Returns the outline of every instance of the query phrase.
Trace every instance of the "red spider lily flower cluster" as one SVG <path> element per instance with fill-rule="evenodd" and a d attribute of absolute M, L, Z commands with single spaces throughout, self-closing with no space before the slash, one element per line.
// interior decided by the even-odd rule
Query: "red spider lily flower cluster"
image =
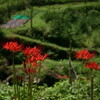
<path fill-rule="evenodd" d="M 86 64 L 86 65 L 87 68 L 91 68 L 97 70 L 99 70 L 100 69 L 98 64 L 94 62 L 90 62 Z"/>
<path fill-rule="evenodd" d="M 76 60 L 77 59 L 82 59 L 88 61 L 95 56 L 95 53 L 91 53 L 86 49 L 82 50 L 81 50 L 75 53 Z M 97 70 L 99 70 L 100 69 L 98 64 L 94 62 L 87 62 L 85 66 L 87 67 L 85 68 L 89 68 L 92 69 L 90 68 Z"/>
<path fill-rule="evenodd" d="M 47 54 L 42 55 L 42 47 L 38 46 L 36 46 L 32 48 L 28 47 L 27 46 L 25 50 L 23 50 L 23 52 L 26 57 L 26 61 L 22 64 L 24 64 L 24 72 L 27 74 L 32 73 L 36 73 L 36 67 L 39 66 L 40 66 L 39 61 L 41 61 L 45 60 L 48 56 Z M 26 67 L 29 66 L 31 67 Z"/>
<path fill-rule="evenodd" d="M 3 44 L 3 49 L 9 50 L 13 52 L 20 51 L 23 49 L 23 45 L 22 44 L 20 45 L 16 42 L 5 42 L 7 43 Z"/>
<path fill-rule="evenodd" d="M 61 76 L 63 75 L 58 75 L 56 76 L 60 79 L 64 79 L 69 77 L 67 75 Z"/>
<path fill-rule="evenodd" d="M 75 53 L 76 60 L 77 59 L 81 59 L 88 60 L 94 57 L 95 53 L 90 53 L 88 50 L 84 49 L 85 50 L 81 50 Z"/>
<path fill-rule="evenodd" d="M 42 47 L 38 46 L 36 46 L 32 48 L 28 47 L 24 50 L 23 49 L 23 53 L 24 53 L 26 57 L 29 62 L 37 61 L 44 60 L 46 59 L 48 55 L 46 54 L 42 55 Z"/>
<path fill-rule="evenodd" d="M 82 80 L 89 81 L 91 81 L 86 78 L 79 77 L 76 79 Z"/>

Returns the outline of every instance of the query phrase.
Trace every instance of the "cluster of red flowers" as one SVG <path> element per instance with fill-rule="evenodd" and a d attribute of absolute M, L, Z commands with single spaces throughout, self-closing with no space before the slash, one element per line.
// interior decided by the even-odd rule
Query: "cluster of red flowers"
<path fill-rule="evenodd" d="M 98 70 L 99 69 L 99 65 L 97 63 L 93 62 L 90 62 L 86 64 L 86 67 L 89 68 L 94 68 L 92 69 Z"/>
<path fill-rule="evenodd" d="M 75 55 L 76 59 L 81 59 L 88 60 L 94 57 L 95 53 L 90 53 L 88 50 L 84 49 L 85 50 L 81 50 L 77 52 L 76 53 Z"/>
<path fill-rule="evenodd" d="M 32 62 L 36 61 L 45 60 L 46 59 L 48 55 L 46 54 L 42 55 L 42 47 L 38 46 L 36 46 L 32 48 L 28 47 L 24 50 L 23 51 L 23 52 L 27 59 L 27 62 Z"/>
<path fill-rule="evenodd" d="M 36 46 L 32 48 L 28 47 L 24 50 L 23 51 L 23 52 L 26 57 L 26 61 L 24 63 L 24 72 L 25 70 L 26 74 L 31 73 L 36 73 L 36 67 L 39 66 L 40 66 L 39 61 L 42 61 L 46 59 L 48 55 L 46 54 L 42 55 L 42 47 L 40 46 Z M 27 66 L 28 66 L 28 67 L 27 68 Z"/>
<path fill-rule="evenodd" d="M 20 45 L 16 42 L 8 42 L 3 45 L 3 49 L 9 50 L 13 52 L 21 51 L 23 49 L 23 45 L 22 44 Z"/>
<path fill-rule="evenodd" d="M 61 76 L 63 75 L 58 75 L 56 76 L 60 79 L 64 79 L 69 77 L 67 75 Z"/>
<path fill-rule="evenodd" d="M 91 81 L 86 78 L 79 77 L 76 79 L 82 80 L 89 81 Z"/>
<path fill-rule="evenodd" d="M 86 49 L 82 50 L 81 50 L 75 53 L 76 60 L 77 59 L 82 59 L 88 61 L 95 56 L 95 53 L 91 53 Z M 91 68 L 96 70 L 100 69 L 98 64 L 94 62 L 90 62 L 86 63 L 86 68 Z"/>
<path fill-rule="evenodd" d="M 16 43 L 18 42 L 8 42 L 4 44 L 3 45 L 3 49 L 9 50 L 13 52 L 15 52 L 19 51 L 23 52 L 26 58 L 26 61 L 24 61 L 23 65 L 24 63 L 24 67 L 23 71 L 27 74 L 32 73 L 36 73 L 36 66 L 39 66 L 39 63 L 37 62 L 42 61 L 46 59 L 48 55 L 46 54 L 42 55 L 42 50 L 43 50 L 41 46 L 36 46 L 32 48 L 28 47 L 24 48 L 26 49 L 22 48 L 25 47 L 21 44 Z"/>

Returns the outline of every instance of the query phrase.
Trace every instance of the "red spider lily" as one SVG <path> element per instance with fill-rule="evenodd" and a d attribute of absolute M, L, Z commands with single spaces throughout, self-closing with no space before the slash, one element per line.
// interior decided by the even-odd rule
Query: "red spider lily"
<path fill-rule="evenodd" d="M 39 47 L 36 46 L 32 48 L 28 47 L 24 50 L 23 51 L 24 55 L 25 53 L 26 58 L 26 62 L 31 64 L 32 62 L 36 64 L 36 62 L 41 61 L 39 60 L 44 60 L 49 56 L 46 54 L 42 55 L 42 49 Z"/>
<path fill-rule="evenodd" d="M 37 62 L 33 62 L 32 61 L 31 66 L 37 67 L 38 66 L 42 66 Z"/>
<path fill-rule="evenodd" d="M 44 60 L 47 56 L 47 54 L 43 55 L 40 53 L 42 53 L 42 49 L 40 47 L 36 46 L 32 48 L 28 47 L 24 50 L 23 51 L 24 55 L 28 58 L 32 57 L 33 55 L 35 59 L 38 60 Z"/>
<path fill-rule="evenodd" d="M 45 55 L 38 54 L 35 59 L 37 60 L 35 61 L 45 60 L 48 56 L 48 54 L 43 54 Z"/>
<path fill-rule="evenodd" d="M 30 67 L 26 67 L 28 68 L 21 69 L 27 74 L 32 74 L 36 73 L 36 68 Z"/>
<path fill-rule="evenodd" d="M 23 51 L 26 57 L 27 55 L 27 57 L 30 56 L 34 55 L 34 56 L 40 53 L 41 53 L 42 49 L 39 48 L 41 47 L 36 46 L 32 48 L 28 47 L 27 46 L 25 50 L 23 50 Z"/>
<path fill-rule="evenodd" d="M 24 67 L 24 71 L 27 75 L 28 74 L 36 73 L 36 69 L 38 69 L 35 67 L 41 66 L 39 62 L 39 61 L 44 60 L 46 59 L 48 55 L 46 54 L 42 55 L 42 48 L 39 46 L 40 47 L 36 46 L 32 48 L 28 47 L 24 50 L 23 51 L 23 52 L 26 57 L 26 61 L 23 63 Z"/>
<path fill-rule="evenodd" d="M 64 75 L 63 78 L 68 78 L 68 76 L 66 75 Z"/>
<path fill-rule="evenodd" d="M 84 49 L 85 50 L 81 50 L 75 53 L 76 60 L 77 59 L 83 59 L 88 60 L 94 57 L 95 53 L 90 53 L 88 50 Z"/>
<path fill-rule="evenodd" d="M 20 45 L 16 42 L 7 42 L 3 45 L 3 49 L 9 50 L 13 52 L 17 51 L 21 51 L 23 49 L 23 45 L 22 44 Z"/>
<path fill-rule="evenodd" d="M 100 69 L 100 64 L 98 64 L 98 68 Z"/>
<path fill-rule="evenodd" d="M 67 75 L 61 76 L 63 75 L 58 75 L 56 76 L 60 79 L 64 79 L 69 77 Z"/>
<path fill-rule="evenodd" d="M 36 67 L 40 65 L 37 61 L 30 61 L 28 58 L 26 62 L 27 64 L 28 65 Z"/>
<path fill-rule="evenodd" d="M 76 79 L 82 80 L 89 81 L 91 81 L 86 78 L 83 78 L 79 77 Z"/>
<path fill-rule="evenodd" d="M 86 64 L 86 65 L 87 68 L 91 68 L 97 70 L 99 70 L 100 69 L 98 64 L 94 62 L 90 62 Z"/>
<path fill-rule="evenodd" d="M 48 54 L 44 54 L 42 58 L 42 60 L 45 60 L 48 56 Z"/>
<path fill-rule="evenodd" d="M 32 57 L 29 58 L 25 60 L 27 61 L 23 62 L 24 69 L 25 67 L 26 69 L 27 65 L 28 65 L 36 67 L 36 66 L 40 66 L 41 65 L 37 62 L 39 61 L 36 61 L 36 59 Z"/>

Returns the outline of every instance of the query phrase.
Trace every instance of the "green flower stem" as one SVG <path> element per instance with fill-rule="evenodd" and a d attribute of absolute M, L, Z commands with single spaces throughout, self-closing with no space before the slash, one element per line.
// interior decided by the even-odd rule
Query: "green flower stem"
<path fill-rule="evenodd" d="M 20 85 L 19 88 L 19 100 L 21 100 L 21 96 Z"/>
<path fill-rule="evenodd" d="M 29 76 L 28 85 L 28 100 L 30 97 L 30 74 L 27 76 Z"/>
<path fill-rule="evenodd" d="M 90 100 L 93 100 L 93 94 L 94 96 L 93 89 L 93 83 L 94 77 L 92 73 L 92 69 L 91 71 L 91 84 L 90 88 L 91 86 L 91 91 Z"/>
<path fill-rule="evenodd" d="M 16 77 L 16 71 L 14 61 L 14 52 L 12 52 L 12 59 L 13 71 L 13 77 L 14 87 L 14 91 L 15 95 L 14 93 L 15 97 L 17 93 L 17 89 L 16 84 L 17 86 Z M 16 100 L 16 99 L 15 98 L 15 100 Z"/>
<path fill-rule="evenodd" d="M 30 88 L 30 95 L 31 99 L 30 100 L 34 99 L 33 98 L 32 93 L 33 95 L 32 90 L 33 80 L 32 73 L 31 75 L 30 79 L 31 77 Z"/>
<path fill-rule="evenodd" d="M 31 89 L 33 88 L 34 79 L 34 75 L 32 73 L 32 83 L 31 87 L 32 85 Z M 34 94 L 33 90 L 30 91 L 32 91 L 32 99 L 33 97 L 33 92 Z"/>
<path fill-rule="evenodd" d="M 84 60 L 82 60 L 82 67 L 80 67 L 80 74 L 78 78 L 79 81 L 78 86 L 78 100 L 80 99 L 79 95 L 80 93 L 79 88 L 80 90 L 80 81 L 82 74 L 82 70 L 84 67 Z M 83 92 L 82 91 L 82 93 L 83 93 Z"/>
<path fill-rule="evenodd" d="M 78 78 L 79 83 L 78 84 L 78 100 L 80 99 L 80 95 L 79 97 L 80 91 L 79 92 L 80 86 L 80 80 Z"/>
<path fill-rule="evenodd" d="M 72 46 L 72 41 L 70 39 L 70 45 L 69 49 L 70 47 L 69 54 L 69 84 L 72 84 L 72 78 L 71 73 L 72 66 L 71 62 L 72 64 L 71 58 L 72 48 L 71 44 Z"/>
<path fill-rule="evenodd" d="M 40 77 L 41 67 L 41 62 L 38 70 L 38 71 L 36 83 L 37 86 L 39 78 Z"/>
<path fill-rule="evenodd" d="M 82 60 L 82 67 L 80 67 L 80 76 L 82 76 L 82 70 L 84 67 L 84 60 Z"/>
<path fill-rule="evenodd" d="M 16 85 L 17 89 L 17 92 L 18 100 L 20 100 L 20 92 L 19 87 L 20 86 Z M 17 82 L 17 84 L 18 84 L 18 83 Z"/>
<path fill-rule="evenodd" d="M 23 79 L 23 85 L 24 97 L 25 99 L 25 76 Z"/>
<path fill-rule="evenodd" d="M 32 100 L 32 87 L 33 83 L 32 78 L 32 76 L 29 72 L 29 77 L 28 90 L 28 100 Z"/>

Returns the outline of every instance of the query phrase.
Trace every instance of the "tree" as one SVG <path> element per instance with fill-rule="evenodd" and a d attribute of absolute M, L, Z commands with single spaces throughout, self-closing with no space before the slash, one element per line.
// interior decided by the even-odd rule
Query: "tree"
<path fill-rule="evenodd" d="M 33 24 L 32 26 L 33 22 L 33 7 L 31 5 L 30 14 L 30 24 L 31 30 L 33 28 Z"/>
<path fill-rule="evenodd" d="M 10 1 L 8 0 L 7 3 L 7 4 L 8 16 L 9 20 L 11 18 L 11 14 L 10 5 Z"/>

